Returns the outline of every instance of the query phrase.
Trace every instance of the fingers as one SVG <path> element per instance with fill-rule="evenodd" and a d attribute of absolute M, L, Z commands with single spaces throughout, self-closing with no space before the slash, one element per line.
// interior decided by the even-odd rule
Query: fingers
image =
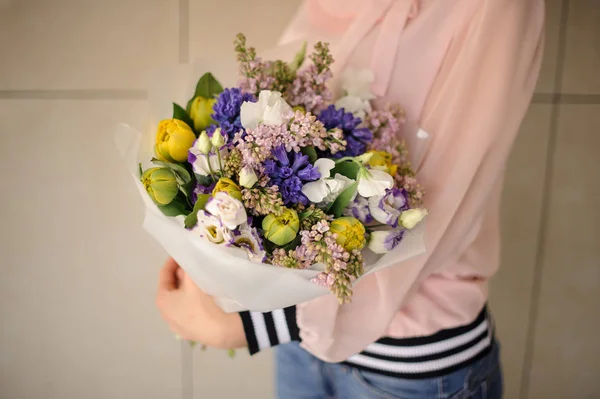
<path fill-rule="evenodd" d="M 176 274 L 178 282 L 182 282 L 183 281 L 186 274 L 182 268 L 180 267 L 178 267 L 176 271 Z"/>
<path fill-rule="evenodd" d="M 160 272 L 159 277 L 159 291 L 163 290 L 171 291 L 177 288 L 177 280 L 176 271 L 179 267 L 178 265 L 172 257 L 169 257 L 163 266 Z"/>

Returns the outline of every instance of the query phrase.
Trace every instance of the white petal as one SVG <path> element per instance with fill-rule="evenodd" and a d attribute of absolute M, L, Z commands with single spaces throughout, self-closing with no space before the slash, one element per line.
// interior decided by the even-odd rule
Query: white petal
<path fill-rule="evenodd" d="M 385 241 L 390 233 L 389 231 L 373 231 L 370 235 L 368 244 L 368 248 L 373 252 L 377 254 L 384 254 L 390 251 L 385 248 Z"/>
<path fill-rule="evenodd" d="M 390 215 L 378 206 L 380 202 L 383 197 L 381 196 L 373 196 L 368 199 L 369 206 L 369 210 L 373 218 L 380 223 L 385 224 L 389 222 Z"/>
<path fill-rule="evenodd" d="M 394 183 L 392 176 L 382 171 L 374 169 L 370 169 L 367 174 L 364 175 L 359 178 L 358 187 L 358 192 L 362 197 L 368 198 L 376 195 L 381 196 L 385 195 L 386 190 L 392 188 Z"/>
<path fill-rule="evenodd" d="M 321 179 L 325 179 L 330 177 L 330 171 L 335 167 L 335 163 L 333 160 L 326 158 L 320 158 L 315 161 L 314 166 L 316 168 L 317 168 L 321 176 Z"/>
<path fill-rule="evenodd" d="M 283 122 L 282 114 L 279 107 L 275 106 L 274 107 L 268 106 L 264 111 L 264 113 L 262 117 L 262 121 L 264 125 L 273 126 L 277 126 L 282 124 Z"/>
<path fill-rule="evenodd" d="M 320 203 L 329 193 L 327 185 L 324 180 L 318 180 L 318 181 L 306 183 L 302 188 L 302 192 L 311 202 L 316 203 Z"/>
<path fill-rule="evenodd" d="M 262 108 L 259 103 L 245 102 L 241 105 L 240 114 L 240 119 L 242 126 L 246 129 L 252 129 L 256 128 L 261 120 L 262 116 Z"/>

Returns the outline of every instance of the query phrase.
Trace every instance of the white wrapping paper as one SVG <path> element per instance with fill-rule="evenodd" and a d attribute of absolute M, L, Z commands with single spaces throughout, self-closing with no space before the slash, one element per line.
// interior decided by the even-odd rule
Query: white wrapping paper
<path fill-rule="evenodd" d="M 191 65 L 180 65 L 157 72 L 151 78 L 149 93 L 151 129 L 142 133 L 127 125 L 118 125 L 115 132 L 116 142 L 143 200 L 146 209 L 144 224 L 145 229 L 178 263 L 202 290 L 213 296 L 225 312 L 235 312 L 246 310 L 265 312 L 305 302 L 323 295 L 330 295 L 329 290 L 310 281 L 321 270 L 294 270 L 249 261 L 244 250 L 216 245 L 195 235 L 183 227 L 183 217 L 165 217 L 147 194 L 139 179 L 138 164 L 142 163 L 144 169 L 150 167 L 155 131 L 158 121 L 172 117 L 172 101 L 184 106 L 193 93 L 197 79 L 205 72 L 210 71 L 226 88 L 236 84 L 235 62 L 219 63 L 212 61 L 198 61 Z M 425 251 L 423 240 L 424 225 L 406 233 L 400 245 L 391 252 L 379 258 L 369 251 L 365 251 L 366 269 L 365 275 L 390 266 L 402 267 L 400 263 Z M 360 277 L 354 284 L 360 284 Z"/>

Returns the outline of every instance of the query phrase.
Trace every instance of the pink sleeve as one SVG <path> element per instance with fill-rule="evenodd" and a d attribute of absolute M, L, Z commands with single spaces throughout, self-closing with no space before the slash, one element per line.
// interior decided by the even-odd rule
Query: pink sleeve
<path fill-rule="evenodd" d="M 423 110 L 420 126 L 432 136 L 418 176 L 427 191 L 427 207 L 430 213 L 427 223 L 426 240 L 428 251 L 425 255 L 366 277 L 355 289 L 353 303 L 340 306 L 334 297 L 328 296 L 298 306 L 297 319 L 304 348 L 325 361 L 343 361 L 386 334 L 394 318 L 428 276 L 453 269 L 454 263 L 478 237 L 487 233 L 480 226 L 493 192 L 501 181 L 507 158 L 533 93 L 542 58 L 544 5 L 542 0 L 480 0 L 472 17 L 455 35 Z"/>

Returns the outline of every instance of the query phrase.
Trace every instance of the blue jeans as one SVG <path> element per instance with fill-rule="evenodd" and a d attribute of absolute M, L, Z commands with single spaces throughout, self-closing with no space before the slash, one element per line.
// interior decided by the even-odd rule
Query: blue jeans
<path fill-rule="evenodd" d="M 423 379 L 404 379 L 365 372 L 343 364 L 326 363 L 309 354 L 296 343 L 290 343 L 277 348 L 276 362 L 277 372 L 276 385 L 278 399 L 361 399 L 365 398 L 384 399 L 498 399 L 502 397 L 503 383 L 499 355 L 499 348 L 496 342 L 490 353 L 466 367 L 437 378 Z"/>

